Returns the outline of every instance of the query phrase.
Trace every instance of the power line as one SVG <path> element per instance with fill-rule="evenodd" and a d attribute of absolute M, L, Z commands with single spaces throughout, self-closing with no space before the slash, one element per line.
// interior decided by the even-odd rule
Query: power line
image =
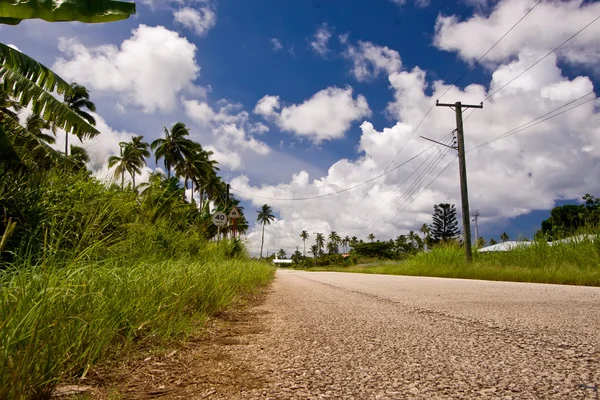
<path fill-rule="evenodd" d="M 501 87 L 485 98 L 482 102 L 485 102 L 509 85 L 525 73 L 538 64 L 565 44 L 571 40 L 584 30 L 586 29 L 599 19 L 600 19 L 600 15 L 593 20 L 582 28 L 551 51 L 549 52 L 540 59 L 523 71 Z"/>
<path fill-rule="evenodd" d="M 360 236 L 363 237 L 371 231 L 378 229 L 390 219 L 395 213 L 399 211 L 398 208 L 405 204 L 408 199 L 418 190 L 418 185 L 422 183 L 432 172 L 439 164 L 441 161 L 451 150 L 446 150 L 446 152 L 439 155 L 429 163 L 429 164 L 420 174 L 406 191 L 392 206 L 388 211 L 383 214 L 380 218 L 363 231 Z"/>
<path fill-rule="evenodd" d="M 482 59 L 489 53 L 522 21 L 540 4 L 542 0 L 539 0 L 536 4 L 523 15 L 509 30 L 488 49 L 478 60 L 474 63 L 456 80 L 450 85 L 442 95 L 438 97 L 438 101 L 454 86 L 466 76 L 475 66 L 479 64 Z"/>
<path fill-rule="evenodd" d="M 550 119 L 554 118 L 567 112 L 593 101 L 598 99 L 595 97 L 584 102 L 569 108 L 547 118 L 540 120 L 540 119 L 561 109 L 571 104 L 592 93 L 595 93 L 595 91 L 587 94 L 558 108 L 547 113 L 529 122 L 512 129 L 504 133 L 478 145 L 466 151 L 468 152 L 484 146 L 495 141 L 497 141 L 535 126 Z"/>
<path fill-rule="evenodd" d="M 475 66 L 479 64 L 484 57 L 488 54 L 522 21 L 540 4 L 542 0 L 540 0 L 530 9 L 506 32 L 474 63 L 457 79 L 450 85 L 442 95 L 438 97 L 438 101 L 453 87 L 467 75 Z M 405 147 L 409 140 L 411 139 L 433 109 L 435 105 L 432 105 L 423 118 L 397 153 L 388 165 L 384 171 L 386 171 Z M 374 188 L 377 183 L 376 181 L 371 188 L 365 194 L 353 207 L 350 212 L 351 214 L 367 196 L 371 189 Z"/>
<path fill-rule="evenodd" d="M 393 192 L 397 191 L 410 177 L 420 169 L 422 165 L 426 163 L 435 153 L 432 153 L 414 170 L 400 183 L 391 191 Z M 373 208 L 361 217 L 360 216 L 360 220 L 362 220 L 368 216 L 371 213 L 377 209 L 391 197 L 391 194 L 390 194 Z M 448 137 L 452 139 L 452 133 L 451 133 L 442 138 L 441 142 L 447 141 Z M 440 151 L 438 146 L 436 149 Z"/>
<path fill-rule="evenodd" d="M 386 172 L 383 173 L 366 181 L 338 191 L 330 193 L 314 196 L 298 198 L 279 198 L 262 196 L 253 194 L 231 187 L 231 190 L 238 193 L 244 194 L 250 197 L 264 199 L 269 200 L 292 201 L 300 201 L 309 200 L 332 196 L 338 194 L 348 191 L 366 184 L 375 180 L 394 171 L 407 164 L 430 149 L 430 148 L 434 146 L 430 146 L 416 155 Z"/>

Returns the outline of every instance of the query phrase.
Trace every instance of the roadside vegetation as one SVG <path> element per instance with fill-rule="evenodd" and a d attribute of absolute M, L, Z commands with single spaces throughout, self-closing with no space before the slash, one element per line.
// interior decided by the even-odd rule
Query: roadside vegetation
<path fill-rule="evenodd" d="M 211 221 L 211 212 L 238 209 L 237 232 L 242 234 L 249 228 L 238 200 L 228 195 L 227 186 L 218 175 L 218 165 L 201 145 L 189 139 L 189 131 L 182 122 L 164 129 L 164 137 L 147 144 L 141 135 L 121 143 L 119 151 L 106 160 L 113 173 L 112 180 L 99 180 L 88 168 L 89 158 L 84 148 L 65 141 L 64 151 L 55 147 L 56 138 L 74 134 L 81 142 L 95 137 L 102 141 L 102 134 L 95 126 L 95 106 L 87 89 L 75 83 L 68 83 L 32 58 L 0 42 L 0 399 L 47 398 L 62 380 L 85 376 L 94 363 L 122 354 L 125 350 L 183 339 L 198 332 L 207 317 L 268 282 L 273 277 L 273 268 L 264 262 L 251 260 L 239 238 L 231 239 L 231 226 L 223 227 L 219 233 Z M 126 18 L 135 11 L 135 4 L 108 0 L 99 5 L 89 2 L 74 10 L 70 1 L 57 6 L 51 1 L 9 5 L 0 9 L 0 23 L 16 24 L 32 15 L 47 21 L 70 19 L 86 22 L 106 22 Z M 165 173 L 154 171 L 145 183 L 136 182 L 153 154 L 157 163 L 163 163 Z"/>
<path fill-rule="evenodd" d="M 471 264 L 466 262 L 460 236 L 455 207 L 448 204 L 435 205 L 432 225 L 423 224 L 420 230 L 421 237 L 413 231 L 389 241 L 376 241 L 373 233 L 367 236 L 368 242 L 355 238 L 340 238 L 339 244 L 345 254 L 340 254 L 336 243 L 337 233 L 332 232 L 325 247 L 325 236 L 317 233 L 314 245 L 310 246 L 311 257 L 305 257 L 297 251 L 291 258 L 295 262 L 288 267 L 322 271 L 335 271 L 382 274 L 442 277 L 600 286 L 600 200 L 586 193 L 582 205 L 568 205 L 556 207 L 551 211 L 551 217 L 544 221 L 533 239 L 523 238 L 509 243 L 512 249 L 508 251 L 477 252 L 487 244 L 483 236 L 478 239 Z M 490 246 L 509 241 L 509 236 L 504 232 L 497 241 L 493 238 L 489 240 Z M 303 242 L 309 237 L 308 232 L 304 231 L 299 234 Z M 285 251 L 281 250 L 277 253 L 278 258 L 286 258 Z M 326 254 L 324 248 L 330 251 Z"/>

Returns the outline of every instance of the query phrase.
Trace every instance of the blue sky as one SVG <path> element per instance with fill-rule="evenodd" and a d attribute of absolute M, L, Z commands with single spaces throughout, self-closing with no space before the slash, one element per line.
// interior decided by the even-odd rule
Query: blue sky
<path fill-rule="evenodd" d="M 215 150 L 225 179 L 234 187 L 257 196 L 283 198 L 312 196 L 342 189 L 381 174 L 396 155 L 394 166 L 430 146 L 419 135 L 440 139 L 454 128 L 454 115 L 448 108 L 434 108 L 412 138 L 406 142 L 434 101 L 482 54 L 537 2 L 525 0 L 404 1 L 380 0 L 301 0 L 279 1 L 198 0 L 183 2 L 138 2 L 138 15 L 127 20 L 103 25 L 26 21 L 15 27 L 0 27 L 2 39 L 57 70 L 63 77 L 89 86 L 106 134 L 88 146 L 97 152 L 95 166 L 107 174 L 104 163 L 121 138 L 141 133 L 149 142 L 162 134 L 162 128 L 180 120 L 189 125 L 194 139 Z M 576 199 L 587 193 L 598 194 L 600 186 L 596 178 L 600 148 L 597 100 L 543 124 L 468 154 L 471 207 L 481 211 L 480 232 L 487 237 L 497 237 L 506 230 L 511 237 L 532 236 L 556 200 Z M 429 221 L 433 203 L 452 202 L 459 208 L 457 165 L 453 165 L 426 189 L 434 174 L 409 192 L 410 179 L 399 191 L 393 189 L 419 165 L 417 160 L 379 180 L 367 195 L 372 183 L 336 196 L 304 202 L 269 201 L 239 193 L 252 221 L 257 207 L 266 202 L 273 206 L 278 217 L 267 238 L 268 248 L 296 248 L 299 230 L 324 231 L 336 230 L 345 235 L 360 235 L 372 229 L 379 238 L 394 237 Z M 469 148 L 549 111 L 598 87 L 600 21 L 484 105 L 465 126 Z M 442 101 L 479 103 L 491 89 L 507 81 L 600 14 L 599 3 L 574 1 L 541 4 L 478 66 L 444 96 Z M 256 111 L 265 96 L 277 106 Z M 248 236 L 251 247 L 257 244 L 258 230 L 253 228 Z M 376 224 L 362 215 L 384 216 L 383 224 Z M 407 195 L 400 210 L 391 205 Z M 446 158 L 435 168 L 436 173 L 452 159 Z M 255 129 L 260 122 L 269 132 Z"/>

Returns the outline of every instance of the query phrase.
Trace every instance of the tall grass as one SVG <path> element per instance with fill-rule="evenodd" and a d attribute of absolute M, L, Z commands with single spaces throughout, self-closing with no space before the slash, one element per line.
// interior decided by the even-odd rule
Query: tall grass
<path fill-rule="evenodd" d="M 18 223 L 0 256 L 0 399 L 47 398 L 61 379 L 84 375 L 94 362 L 118 353 L 125 346 L 132 343 L 153 343 L 183 337 L 197 328 L 206 316 L 224 308 L 241 295 L 252 291 L 272 278 L 274 269 L 266 263 L 251 261 L 239 241 L 215 243 L 206 239 L 206 225 L 196 208 L 182 202 L 178 195 L 167 208 L 162 194 L 151 197 L 106 186 L 83 175 L 73 176 L 52 171 L 28 176 L 0 174 L 0 210 Z M 0 236 L 8 232 L 7 225 L 0 228 Z"/>
<path fill-rule="evenodd" d="M 0 389 L 0 398 L 46 397 L 61 378 L 80 375 L 94 362 L 131 340 L 167 339 L 183 335 L 204 317 L 227 306 L 238 296 L 268 282 L 272 275 L 272 269 L 266 264 L 240 259 L 225 259 L 219 254 L 225 251 L 216 246 L 203 252 L 212 259 L 202 262 L 192 259 L 141 261 L 127 266 L 113 260 L 98 262 L 82 262 L 61 268 L 34 266 L 16 271 L 4 271 L 0 277 Z"/>
<path fill-rule="evenodd" d="M 564 284 L 600 286 L 600 235 L 595 238 L 585 237 L 578 241 L 549 244 L 544 241 L 536 241 L 527 247 L 520 247 L 510 251 L 481 253 L 474 251 L 472 264 L 466 263 L 463 249 L 456 246 L 438 247 L 427 253 L 420 253 L 404 261 L 392 264 L 382 264 L 371 266 L 361 266 L 330 268 L 326 270 L 364 273 L 421 276 L 475 279 Z M 587 233 L 596 233 L 598 229 L 587 229 Z"/>

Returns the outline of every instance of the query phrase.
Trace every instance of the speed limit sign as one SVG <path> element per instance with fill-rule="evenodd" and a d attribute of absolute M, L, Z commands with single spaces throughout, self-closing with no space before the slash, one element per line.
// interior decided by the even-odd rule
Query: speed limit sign
<path fill-rule="evenodd" d="M 221 212 L 217 212 L 213 214 L 212 219 L 212 223 L 218 227 L 221 227 L 226 225 L 227 221 L 227 217 L 225 213 Z"/>

